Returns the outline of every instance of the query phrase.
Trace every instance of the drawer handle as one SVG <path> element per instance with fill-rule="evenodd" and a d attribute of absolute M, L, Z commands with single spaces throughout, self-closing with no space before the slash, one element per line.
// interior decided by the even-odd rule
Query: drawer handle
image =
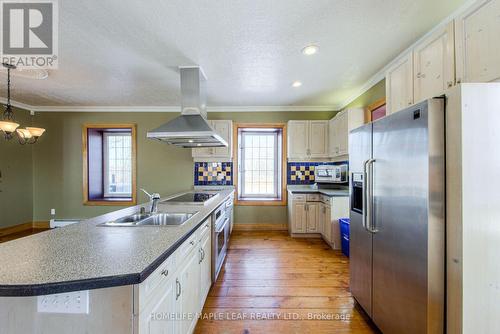
<path fill-rule="evenodd" d="M 161 275 L 165 276 L 166 278 L 168 276 L 169 272 L 169 270 L 168 269 L 164 269 L 161 273 Z"/>
<path fill-rule="evenodd" d="M 191 243 L 189 244 L 194 245 L 195 243 L 195 241 L 193 240 L 189 242 Z"/>
<path fill-rule="evenodd" d="M 176 280 L 176 299 L 177 301 L 181 294 L 181 284 L 177 278 Z"/>

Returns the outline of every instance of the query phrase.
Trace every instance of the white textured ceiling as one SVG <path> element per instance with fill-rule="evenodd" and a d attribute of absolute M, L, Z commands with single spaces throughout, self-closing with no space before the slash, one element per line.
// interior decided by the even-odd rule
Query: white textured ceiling
<path fill-rule="evenodd" d="M 59 55 L 59 69 L 51 71 L 47 80 L 33 80 L 13 77 L 13 97 L 16 101 L 35 106 L 178 106 L 180 102 L 179 77 L 177 66 L 198 64 L 202 66 L 208 78 L 208 106 L 337 106 L 353 95 L 373 75 L 399 53 L 466 1 L 462 0 L 219 0 L 151 0 L 147 1 L 131 0 L 60 0 Z M 318 55 L 307 57 L 301 53 L 302 47 L 312 43 L 321 46 Z M 304 83 L 299 89 L 291 88 L 291 82 L 298 79 Z M 5 96 L 5 75 L 1 74 L 1 95 Z"/>

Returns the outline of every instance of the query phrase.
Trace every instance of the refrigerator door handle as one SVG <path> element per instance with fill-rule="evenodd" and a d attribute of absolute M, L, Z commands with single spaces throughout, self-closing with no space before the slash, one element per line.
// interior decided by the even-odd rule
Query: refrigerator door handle
<path fill-rule="evenodd" d="M 367 191 L 366 198 L 367 198 L 366 203 L 366 228 L 369 232 L 373 233 L 377 233 L 378 231 L 373 221 L 373 167 L 373 163 L 376 162 L 376 159 L 369 159 L 366 163 L 366 173 L 367 177 L 366 178 L 367 188 L 366 193 Z"/>
<path fill-rule="evenodd" d="M 367 186 L 366 181 L 367 183 L 367 165 L 369 161 L 370 160 L 365 160 L 363 163 L 363 172 L 362 193 L 362 225 L 365 230 L 369 231 L 367 227 L 367 195 L 366 190 L 367 192 Z"/>

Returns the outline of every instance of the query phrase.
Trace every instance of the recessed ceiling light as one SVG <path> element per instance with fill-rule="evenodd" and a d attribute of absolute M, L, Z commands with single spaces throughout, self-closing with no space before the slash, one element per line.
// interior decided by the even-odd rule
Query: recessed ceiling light
<path fill-rule="evenodd" d="M 302 82 L 298 81 L 294 81 L 292 84 L 292 87 L 297 88 L 301 86 L 302 86 Z"/>
<path fill-rule="evenodd" d="M 311 45 L 307 46 L 302 49 L 302 53 L 305 55 L 312 55 L 316 54 L 319 50 L 319 47 L 315 45 Z"/>

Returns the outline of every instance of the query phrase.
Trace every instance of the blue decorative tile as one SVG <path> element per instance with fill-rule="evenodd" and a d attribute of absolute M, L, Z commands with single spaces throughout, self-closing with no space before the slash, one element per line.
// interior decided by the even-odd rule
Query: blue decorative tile
<path fill-rule="evenodd" d="M 232 162 L 194 162 L 194 186 L 214 186 L 233 185 L 232 168 Z"/>
<path fill-rule="evenodd" d="M 343 161 L 341 162 L 289 162 L 287 165 L 287 184 L 292 185 L 306 185 L 315 183 L 315 168 L 320 165 L 330 164 L 331 165 L 345 164 L 349 161 Z"/>

